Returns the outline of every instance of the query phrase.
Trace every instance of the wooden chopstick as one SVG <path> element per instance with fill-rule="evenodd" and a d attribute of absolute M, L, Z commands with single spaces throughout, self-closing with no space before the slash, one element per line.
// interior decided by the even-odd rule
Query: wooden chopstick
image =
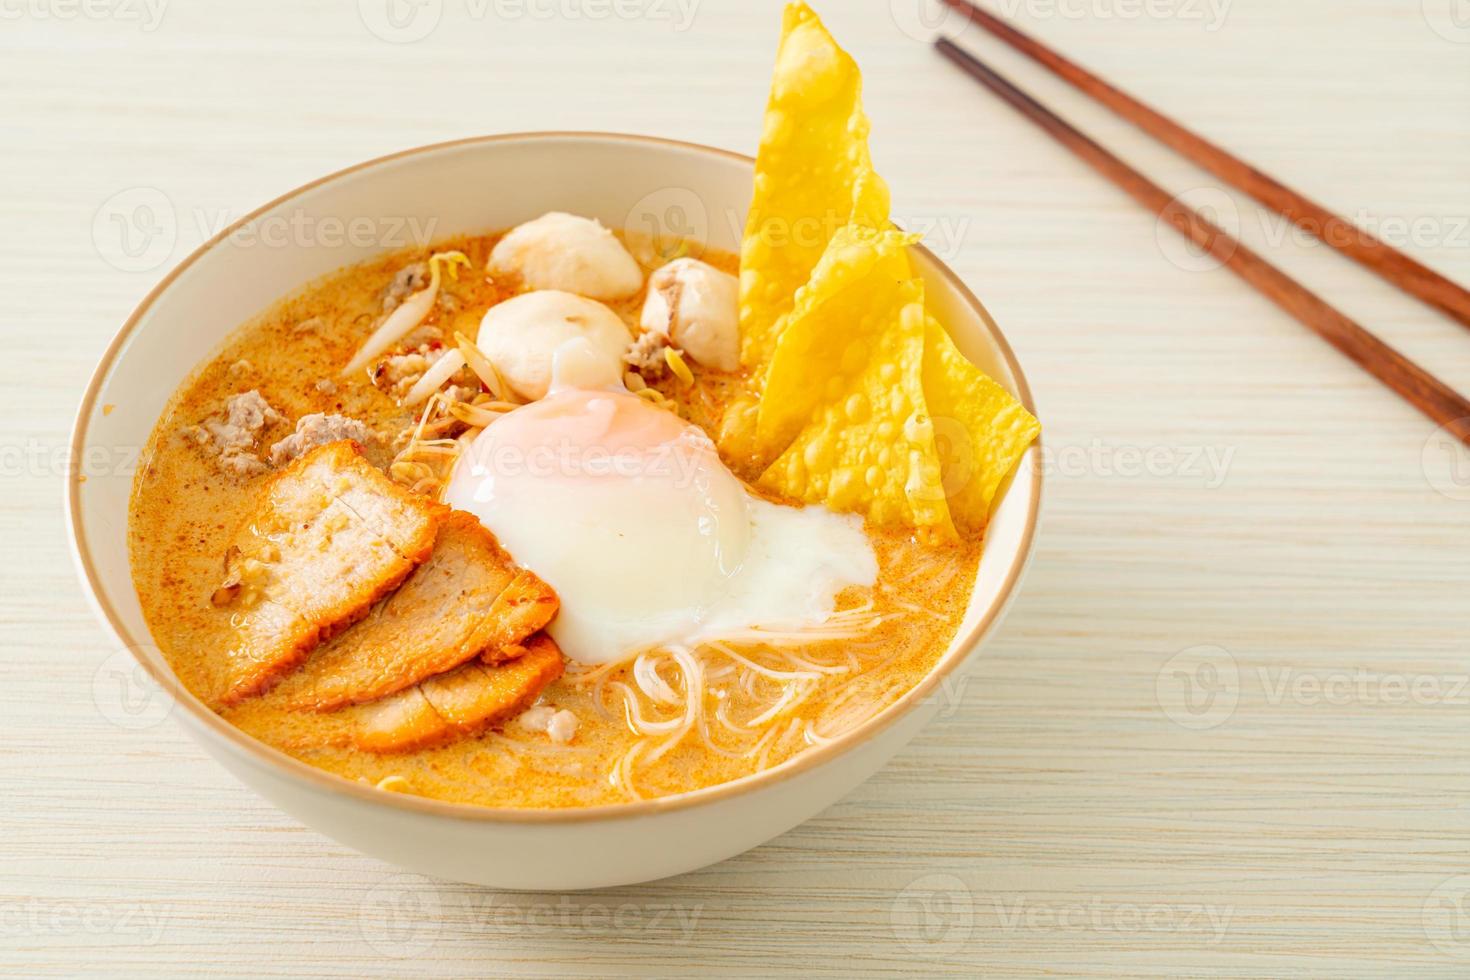
<path fill-rule="evenodd" d="M 1324 338 L 1415 407 L 1470 446 L 1470 426 L 1449 424 L 1470 417 L 1470 402 L 1229 235 L 1029 96 L 969 53 L 943 38 L 934 43 L 941 53 L 1134 198 L 1306 326 Z"/>
<path fill-rule="evenodd" d="M 1425 266 L 1348 221 L 1194 133 L 967 0 L 943 0 L 948 6 L 964 14 L 969 20 L 1048 69 L 1128 121 L 1204 169 L 1278 213 L 1400 289 L 1470 327 L 1470 291 Z"/>

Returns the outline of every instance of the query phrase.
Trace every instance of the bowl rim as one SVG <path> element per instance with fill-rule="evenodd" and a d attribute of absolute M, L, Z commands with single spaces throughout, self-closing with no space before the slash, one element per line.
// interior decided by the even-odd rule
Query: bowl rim
<path fill-rule="evenodd" d="M 950 648 L 912 689 L 856 728 L 824 744 L 812 747 L 775 767 L 726 782 L 667 796 L 583 807 L 547 808 L 492 807 L 390 792 L 314 767 L 246 734 L 220 717 L 168 672 L 158 670 L 137 651 L 152 645 L 151 636 L 143 643 L 126 627 L 102 587 L 81 517 L 81 482 L 74 473 L 66 481 L 64 507 L 72 556 L 99 618 L 150 676 L 190 717 L 253 761 L 330 793 L 342 794 L 365 803 L 436 817 L 479 822 L 557 824 L 637 818 L 707 805 L 783 782 L 831 761 L 880 734 L 919 706 L 933 690 L 971 656 L 1005 613 L 1034 550 L 1044 478 L 1043 466 L 1034 465 L 1025 523 L 996 598 L 971 629 L 951 642 Z M 663 137 L 604 131 L 550 130 L 490 134 L 425 144 L 365 160 L 304 183 L 258 207 L 210 237 L 176 265 L 144 296 L 106 347 L 87 384 L 74 421 L 69 446 L 72 460 L 81 458 L 102 386 L 116 359 L 146 313 L 184 271 L 236 231 L 271 210 L 319 186 L 389 162 L 465 146 L 545 140 L 595 140 L 693 151 L 753 165 L 755 158 L 731 150 Z M 1014 379 L 1017 399 L 1035 415 L 1035 405 L 1027 379 L 1008 341 L 981 302 L 955 272 L 923 245 L 915 246 L 979 318 Z M 1042 441 L 1039 436 L 1026 453 L 1039 462 Z"/>

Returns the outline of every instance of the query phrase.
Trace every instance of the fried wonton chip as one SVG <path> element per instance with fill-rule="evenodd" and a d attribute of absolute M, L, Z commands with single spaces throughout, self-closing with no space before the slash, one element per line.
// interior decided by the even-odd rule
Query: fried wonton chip
<path fill-rule="evenodd" d="M 788 4 L 757 161 L 753 199 L 741 250 L 740 319 L 742 364 L 751 371 L 749 389 L 730 400 L 719 425 L 721 455 L 740 472 L 762 472 L 759 484 L 802 500 L 865 514 L 875 524 L 906 524 L 937 540 L 982 530 L 999 484 L 1037 434 L 1039 426 L 1022 405 L 959 354 L 940 325 L 924 313 L 922 284 L 914 278 L 905 250 L 916 239 L 891 230 L 887 187 L 872 170 L 858 68 L 804 3 Z"/>
<path fill-rule="evenodd" d="M 881 297 L 895 298 L 897 285 L 913 277 L 904 248 L 919 238 L 894 231 L 880 232 L 851 224 L 837 231 L 807 283 L 798 291 L 783 334 L 769 362 L 764 391 L 757 410 L 756 450 L 766 464 L 785 449 L 824 401 L 831 401 L 845 392 L 839 390 L 876 351 L 880 334 L 887 328 L 892 309 L 885 306 Z"/>
<path fill-rule="evenodd" d="M 797 300 L 773 357 L 759 411 L 758 432 L 763 449 L 781 451 L 759 479 L 762 486 L 810 503 L 822 503 L 834 510 L 862 513 L 876 526 L 905 524 L 938 541 L 955 537 L 945 498 L 934 438 L 922 387 L 925 318 L 922 283 L 911 277 L 905 249 L 913 237 L 899 233 L 847 225 L 836 234 Z"/>
<path fill-rule="evenodd" d="M 721 457 L 738 473 L 747 474 L 758 471 L 760 467 L 759 453 L 756 441 L 760 398 L 747 390 L 736 394 L 725 408 L 720 420 L 716 439 Z"/>
<path fill-rule="evenodd" d="M 933 316 L 926 317 L 922 381 L 928 409 L 934 424 L 945 492 L 953 522 L 964 532 L 982 531 L 998 486 L 1039 434 L 1040 424 L 1015 397 L 963 357 L 943 327 Z"/>
<path fill-rule="evenodd" d="M 775 348 L 783 315 L 791 309 L 797 289 L 805 283 L 836 230 L 852 221 L 879 229 L 888 227 L 889 192 L 873 170 L 867 144 L 869 124 L 861 104 L 861 77 L 855 61 L 841 49 L 805 2 L 787 5 L 755 169 L 754 192 L 740 251 L 740 323 L 743 365 L 752 368 L 766 363 Z"/>

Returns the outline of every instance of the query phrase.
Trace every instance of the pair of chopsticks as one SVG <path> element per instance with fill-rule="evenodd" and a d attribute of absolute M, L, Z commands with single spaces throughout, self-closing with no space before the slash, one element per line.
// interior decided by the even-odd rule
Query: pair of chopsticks
<path fill-rule="evenodd" d="M 939 52 L 1048 133 L 1052 137 L 1288 313 L 1322 337 L 1419 410 L 1470 446 L 1470 402 L 1387 344 L 1055 114 L 974 56 L 943 37 L 934 42 Z M 1169 119 L 991 14 L 963 0 L 943 0 L 948 6 L 1215 176 L 1252 197 L 1399 288 L 1470 326 L 1470 292 Z"/>

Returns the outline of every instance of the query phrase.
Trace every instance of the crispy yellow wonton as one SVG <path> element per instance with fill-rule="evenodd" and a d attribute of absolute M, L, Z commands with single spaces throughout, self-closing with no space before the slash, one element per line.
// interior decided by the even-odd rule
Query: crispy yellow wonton
<path fill-rule="evenodd" d="M 922 377 L 927 406 L 934 423 L 945 493 L 953 521 L 963 532 L 983 529 L 998 486 L 1040 432 L 1040 423 L 1012 395 L 963 356 L 937 319 L 927 316 Z"/>
<path fill-rule="evenodd" d="M 954 538 L 943 489 L 932 424 L 926 413 L 921 379 L 924 353 L 923 283 L 911 277 L 905 250 L 913 236 L 850 225 L 839 230 L 798 297 L 773 357 L 759 413 L 758 431 L 764 448 L 785 447 L 759 480 L 761 485 L 809 502 L 822 502 L 834 510 L 862 512 L 876 526 L 907 524 L 936 541 Z"/>
<path fill-rule="evenodd" d="M 750 393 L 733 399 L 721 423 L 720 444 L 725 456 L 740 468 L 762 470 L 761 484 L 805 501 L 865 514 L 875 525 L 906 523 L 936 541 L 983 529 L 998 486 L 1039 432 L 1039 423 L 1012 395 L 963 357 L 938 321 L 923 311 L 923 288 L 911 270 L 906 248 L 918 239 L 891 230 L 887 187 L 872 170 L 858 68 L 804 3 L 788 4 L 757 162 L 753 202 L 741 250 L 740 322 L 743 364 L 750 372 Z"/>
<path fill-rule="evenodd" d="M 740 319 L 743 364 L 750 368 L 764 363 L 774 350 L 781 317 L 791 308 L 795 292 L 807 279 L 836 230 L 852 220 L 875 227 L 887 227 L 888 189 L 873 170 L 867 144 L 869 125 L 860 100 L 861 76 L 856 64 L 835 42 L 812 10 L 800 2 L 787 5 L 756 164 L 753 196 L 741 246 Z"/>

